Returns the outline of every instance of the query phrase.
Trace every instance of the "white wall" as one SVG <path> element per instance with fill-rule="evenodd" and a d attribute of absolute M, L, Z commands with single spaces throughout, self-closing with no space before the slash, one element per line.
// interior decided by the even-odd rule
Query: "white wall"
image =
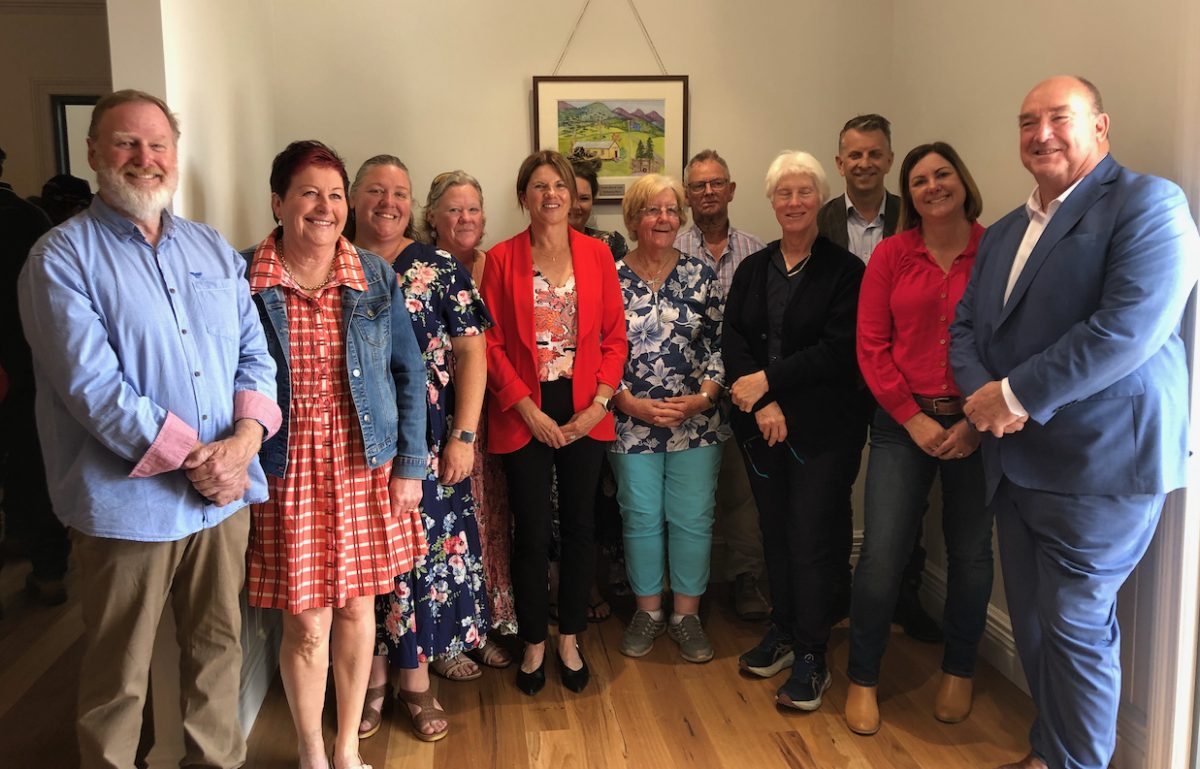
<path fill-rule="evenodd" d="M 0 0 L 0 94 L 4 108 L 0 113 L 0 145 L 8 154 L 3 177 L 23 197 L 40 193 L 43 183 L 56 173 L 50 102 L 50 95 L 100 95 L 110 90 L 108 41 L 102 0 L 79 2 Z"/>

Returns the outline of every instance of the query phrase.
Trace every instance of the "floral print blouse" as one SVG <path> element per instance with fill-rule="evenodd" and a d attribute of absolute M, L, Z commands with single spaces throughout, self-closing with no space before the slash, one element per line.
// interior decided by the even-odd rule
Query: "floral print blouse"
<path fill-rule="evenodd" d="M 656 293 L 621 259 L 616 263 L 623 294 L 630 355 L 620 387 L 639 397 L 661 398 L 699 393 L 702 382 L 708 378 L 724 386 L 724 368 L 719 347 L 723 300 L 716 274 L 712 267 L 690 255 L 680 254 L 679 261 Z M 709 408 L 675 427 L 654 426 L 616 410 L 616 439 L 608 449 L 614 453 L 648 453 L 678 451 L 716 444 L 731 437 L 731 429 L 718 408 Z"/>
<path fill-rule="evenodd" d="M 553 286 L 535 267 L 533 274 L 534 312 L 534 327 L 538 361 L 539 382 L 548 382 L 572 376 L 577 338 L 577 294 L 575 288 L 575 278 L 573 273 L 563 286 Z"/>

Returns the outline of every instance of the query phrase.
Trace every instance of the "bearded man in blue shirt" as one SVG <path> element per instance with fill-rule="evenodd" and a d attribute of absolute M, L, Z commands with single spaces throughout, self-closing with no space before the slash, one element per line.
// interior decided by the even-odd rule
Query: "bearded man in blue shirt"
<path fill-rule="evenodd" d="M 88 160 L 98 177 L 99 193 L 86 211 L 47 233 L 33 248 L 18 283 L 20 312 L 32 352 L 37 390 L 37 419 L 54 509 L 71 532 L 86 644 L 81 668 L 77 724 L 82 768 L 134 766 L 156 632 L 163 609 L 170 605 L 178 630 L 185 754 L 181 766 L 241 767 L 246 747 L 237 719 L 241 659 L 239 593 L 243 584 L 250 504 L 266 499 L 265 477 L 256 456 L 262 441 L 279 429 L 274 366 L 243 275 L 246 263 L 214 229 L 173 216 L 167 209 L 176 190 L 178 122 L 161 99 L 139 91 L 120 91 L 101 99 L 94 109 L 88 137 Z"/>

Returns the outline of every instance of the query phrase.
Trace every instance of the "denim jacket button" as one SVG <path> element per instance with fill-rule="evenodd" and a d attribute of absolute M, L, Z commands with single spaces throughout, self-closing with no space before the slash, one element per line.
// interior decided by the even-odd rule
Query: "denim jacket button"
<path fill-rule="evenodd" d="M 352 376 L 357 377 L 361 375 L 360 369 L 356 368 L 352 370 Z"/>
<path fill-rule="evenodd" d="M 369 318 L 373 318 L 374 316 L 374 311 L 370 309 L 368 309 L 366 313 L 367 317 Z"/>
<path fill-rule="evenodd" d="M 368 423 L 371 422 L 371 416 L 368 414 L 364 414 L 362 418 L 363 418 L 363 421 Z"/>

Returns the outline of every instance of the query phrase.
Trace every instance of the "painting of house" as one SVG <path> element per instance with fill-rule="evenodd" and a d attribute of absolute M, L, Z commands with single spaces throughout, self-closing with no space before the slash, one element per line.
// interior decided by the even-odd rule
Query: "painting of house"
<path fill-rule="evenodd" d="M 665 101 L 661 99 L 623 100 L 602 99 L 598 100 L 558 100 L 557 105 L 557 142 L 559 151 L 568 156 L 601 160 L 599 177 L 629 177 L 647 173 L 666 172 L 661 149 L 666 141 Z"/>

